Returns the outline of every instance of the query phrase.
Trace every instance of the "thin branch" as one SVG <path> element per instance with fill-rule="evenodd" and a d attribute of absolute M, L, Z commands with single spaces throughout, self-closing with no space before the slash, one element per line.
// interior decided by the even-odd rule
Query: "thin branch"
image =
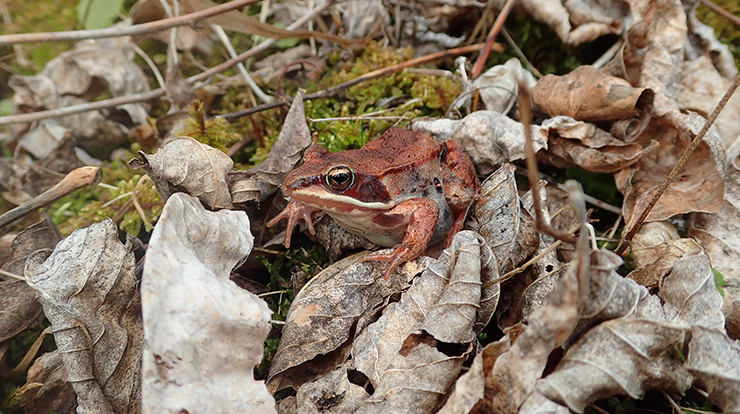
<path fill-rule="evenodd" d="M 635 223 L 623 237 L 615 252 L 621 255 L 629 246 L 633 238 L 644 222 L 652 209 L 669 186 L 675 179 L 678 174 L 688 161 L 691 155 L 700 144 L 707 133 L 733 94 L 740 84 L 740 73 L 735 78 L 732 84 L 728 89 L 707 120 L 702 128 L 692 141 L 663 183 L 654 195 Z"/>
<path fill-rule="evenodd" d="M 709 0 L 700 0 L 700 2 L 716 13 L 720 15 L 731 22 L 736 26 L 740 27 L 740 18 L 727 11 L 721 7 L 715 4 Z"/>
<path fill-rule="evenodd" d="M 99 167 L 86 166 L 75 169 L 69 173 L 58 183 L 38 196 L 27 202 L 21 205 L 16 207 L 0 216 L 0 228 L 4 227 L 9 224 L 23 217 L 27 214 L 39 208 L 46 206 L 79 189 L 90 185 L 94 185 L 101 181 L 102 177 L 102 173 Z"/>
<path fill-rule="evenodd" d="M 497 36 L 503 27 L 503 25 L 506 20 L 515 0 L 507 0 L 496 19 L 490 31 L 486 40 L 485 47 L 480 53 L 476 61 L 472 72 L 471 76 L 474 80 L 482 73 L 483 68 Z"/>
<path fill-rule="evenodd" d="M 514 52 L 523 62 L 527 68 L 537 79 L 541 79 L 544 75 L 535 67 L 533 65 L 527 58 L 518 46 L 511 35 L 509 33 L 505 26 L 501 31 L 502 34 L 507 43 L 511 46 Z"/>
<path fill-rule="evenodd" d="M 358 84 L 367 81 L 393 73 L 404 69 L 447 57 L 476 52 L 482 49 L 483 44 L 476 44 L 435 53 L 370 72 L 336 86 L 312 93 L 303 96 L 303 101 L 308 100 L 331 97 L 338 93 Z M 261 105 L 221 116 L 228 121 L 232 121 L 242 117 L 266 110 L 290 104 L 293 100 L 291 99 Z"/>
<path fill-rule="evenodd" d="M 535 215 L 535 228 L 539 231 L 549 235 L 557 239 L 568 243 L 575 244 L 577 240 L 575 236 L 554 228 L 545 220 L 538 191 L 538 173 L 536 157 L 532 142 L 531 129 L 532 116 L 531 103 L 531 95 L 527 86 L 524 81 L 519 80 L 519 108 L 521 115 L 521 122 L 524 128 L 527 170 L 529 182 L 532 191 L 533 199 L 533 208 Z"/>
<path fill-rule="evenodd" d="M 0 46 L 22 43 L 31 43 L 50 42 L 71 41 L 139 35 L 154 33 L 174 27 L 191 24 L 206 18 L 240 8 L 258 1 L 259 0 L 234 0 L 234 1 L 196 12 L 168 19 L 164 19 L 126 27 L 114 27 L 102 29 L 39 33 L 28 33 L 4 35 L 0 35 Z"/>

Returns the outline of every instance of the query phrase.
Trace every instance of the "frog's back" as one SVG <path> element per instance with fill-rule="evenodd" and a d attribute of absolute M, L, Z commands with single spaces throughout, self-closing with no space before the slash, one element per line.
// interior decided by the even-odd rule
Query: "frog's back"
<path fill-rule="evenodd" d="M 429 134 L 411 131 L 394 127 L 389 129 L 378 139 L 367 143 L 361 150 L 355 150 L 357 170 L 358 172 L 373 171 L 377 174 L 400 172 L 428 162 L 432 159 L 439 157 L 441 144 L 432 138 Z"/>

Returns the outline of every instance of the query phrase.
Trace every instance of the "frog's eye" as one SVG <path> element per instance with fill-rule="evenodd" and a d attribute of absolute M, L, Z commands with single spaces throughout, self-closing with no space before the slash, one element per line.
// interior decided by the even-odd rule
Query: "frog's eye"
<path fill-rule="evenodd" d="M 331 169 L 325 176 L 326 182 L 332 189 L 339 191 L 345 190 L 351 186 L 354 182 L 355 176 L 352 170 L 345 166 L 336 166 Z"/>

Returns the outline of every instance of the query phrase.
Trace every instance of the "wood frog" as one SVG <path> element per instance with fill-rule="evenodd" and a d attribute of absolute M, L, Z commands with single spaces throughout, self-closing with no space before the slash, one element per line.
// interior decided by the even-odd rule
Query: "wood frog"
<path fill-rule="evenodd" d="M 458 143 L 452 140 L 441 143 L 428 134 L 390 127 L 379 139 L 367 143 L 360 149 L 331 153 L 322 145 L 314 144 L 305 151 L 302 164 L 290 172 L 284 179 L 282 189 L 292 199 L 284 210 L 267 223 L 268 228 L 286 217 L 288 222 L 284 242 L 286 247 L 290 246 L 291 234 L 299 219 L 304 219 L 311 234 L 315 234 L 311 215 L 323 210 L 345 229 L 384 247 L 394 247 L 391 253 L 374 253 L 365 257 L 362 261 L 379 260 L 390 262 L 384 276 L 387 281 L 393 269 L 403 262 L 416 258 L 429 246 L 447 237 L 449 243 L 456 232 L 462 229 L 467 211 L 472 203 L 479 184 L 473 165 Z"/>

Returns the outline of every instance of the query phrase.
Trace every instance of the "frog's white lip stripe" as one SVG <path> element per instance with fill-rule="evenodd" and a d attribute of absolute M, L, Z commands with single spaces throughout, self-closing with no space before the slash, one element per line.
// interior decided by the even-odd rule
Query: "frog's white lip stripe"
<path fill-rule="evenodd" d="M 342 210 L 347 210 L 347 205 L 355 206 L 364 209 L 388 210 L 395 206 L 395 202 L 384 203 L 380 202 L 363 202 L 351 197 L 323 192 L 313 192 L 296 190 L 289 196 L 299 199 L 299 201 L 317 206 L 321 205 L 321 209 L 329 209 L 336 210 L 338 206 Z M 322 201 L 320 204 L 316 201 Z"/>

